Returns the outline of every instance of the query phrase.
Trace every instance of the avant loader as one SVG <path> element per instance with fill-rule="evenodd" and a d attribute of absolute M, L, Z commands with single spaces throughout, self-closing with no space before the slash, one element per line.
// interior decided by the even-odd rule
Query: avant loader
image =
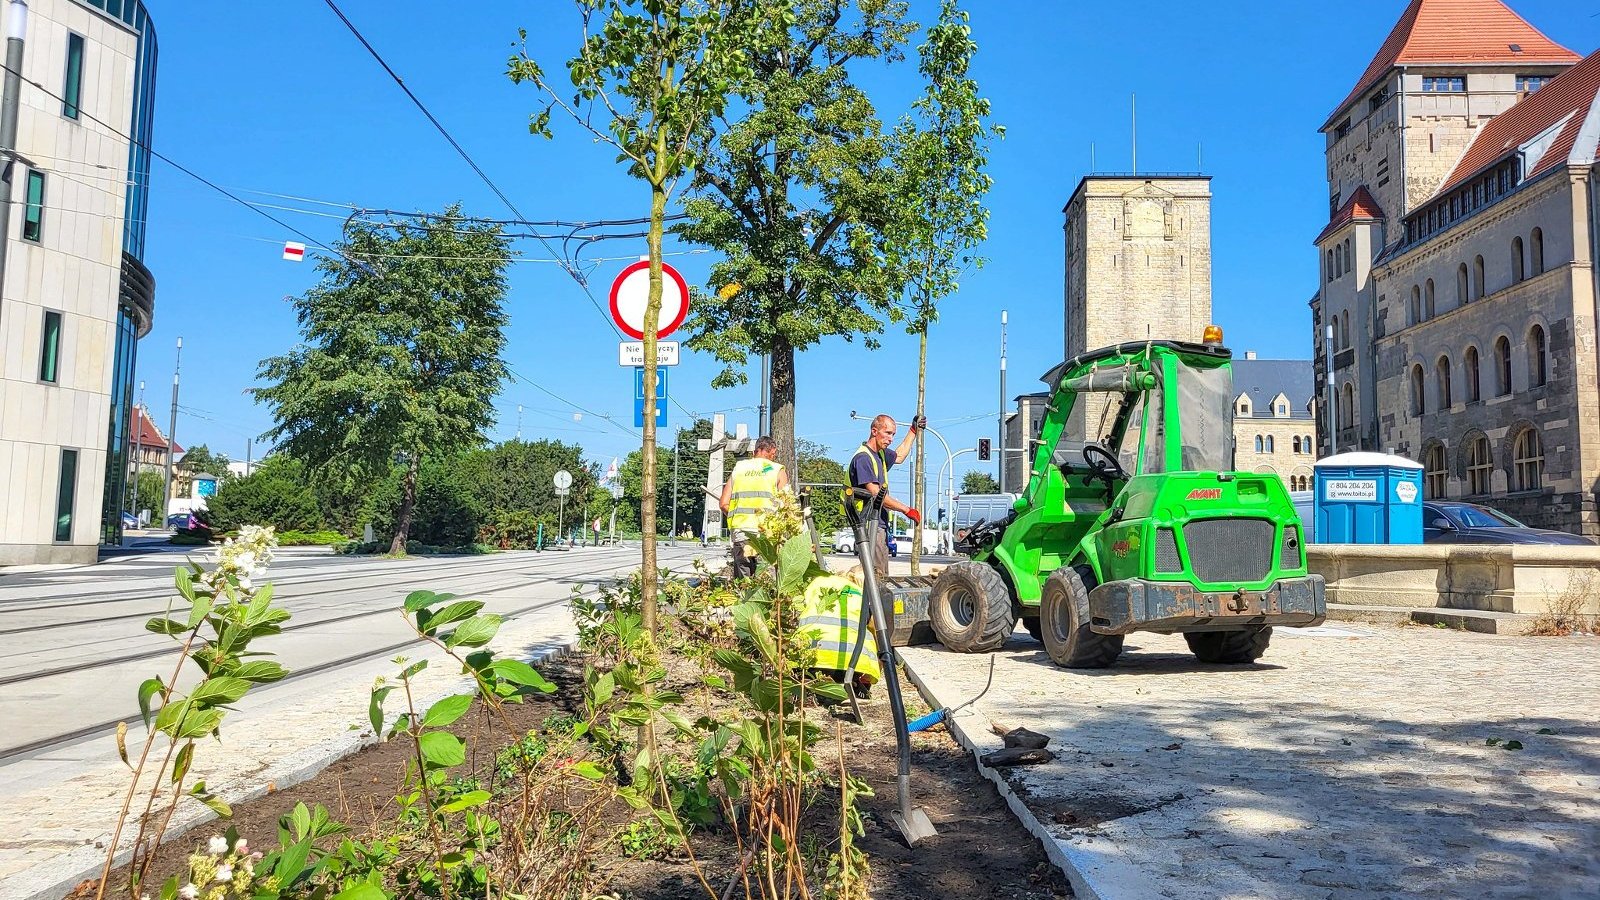
<path fill-rule="evenodd" d="M 1122 344 L 1078 355 L 1045 375 L 1051 393 L 1040 435 L 1025 452 L 1031 463 L 1027 485 L 1007 517 L 970 528 L 959 548 L 971 557 L 940 572 L 926 601 L 934 635 L 951 650 L 980 653 L 1001 647 L 1020 619 L 1059 666 L 1099 669 L 1115 663 L 1130 632 L 1181 633 L 1201 662 L 1248 663 L 1264 654 L 1275 626 L 1314 626 L 1325 620 L 1324 580 L 1307 572 L 1301 523 L 1277 475 L 1231 471 L 1233 452 L 1231 357 L 1213 326 L 1202 343 L 1155 341 Z"/>

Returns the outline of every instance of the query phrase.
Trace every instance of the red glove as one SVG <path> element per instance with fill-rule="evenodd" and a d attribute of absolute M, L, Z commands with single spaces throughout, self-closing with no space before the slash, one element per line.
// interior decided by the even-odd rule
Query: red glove
<path fill-rule="evenodd" d="M 908 508 L 905 514 L 913 523 L 921 524 L 921 512 L 915 508 Z"/>

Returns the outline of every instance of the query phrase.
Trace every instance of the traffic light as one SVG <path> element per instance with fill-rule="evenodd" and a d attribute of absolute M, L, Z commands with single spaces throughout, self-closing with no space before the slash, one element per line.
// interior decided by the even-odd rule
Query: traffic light
<path fill-rule="evenodd" d="M 978 441 L 977 453 L 978 451 L 978 459 L 982 461 L 987 461 L 991 459 L 991 440 L 987 438 L 980 438 Z"/>

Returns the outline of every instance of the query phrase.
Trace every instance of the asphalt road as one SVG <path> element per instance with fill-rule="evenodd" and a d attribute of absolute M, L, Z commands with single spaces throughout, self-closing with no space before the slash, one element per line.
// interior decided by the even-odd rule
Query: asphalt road
<path fill-rule="evenodd" d="M 118 721 L 137 719 L 136 685 L 150 676 L 170 674 L 176 648 L 170 638 L 145 631 L 145 620 L 164 613 L 173 597 L 172 572 L 184 556 L 168 552 L 121 557 L 90 567 L 0 576 L 0 710 L 8 724 L 0 733 L 0 771 L 26 761 L 64 763 L 74 754 L 69 745 L 110 734 Z M 269 574 L 279 602 L 293 614 L 282 635 L 263 644 L 293 674 L 282 682 L 257 689 L 246 700 L 254 708 L 300 694 L 316 679 L 337 679 L 340 667 L 402 653 L 416 641 L 398 611 L 407 592 L 424 588 L 486 601 L 485 611 L 515 618 L 565 604 L 574 586 L 596 585 L 638 565 L 638 548 L 585 548 L 566 552 L 515 552 L 476 557 L 354 558 L 291 550 L 279 558 Z M 661 565 L 684 568 L 705 549 L 690 544 L 661 547 Z"/>

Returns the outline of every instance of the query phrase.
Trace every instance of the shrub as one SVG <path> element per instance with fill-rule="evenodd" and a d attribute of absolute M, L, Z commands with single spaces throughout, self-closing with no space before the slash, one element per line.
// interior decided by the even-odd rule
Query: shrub
<path fill-rule="evenodd" d="M 293 531 L 282 532 L 278 536 L 280 546 L 333 546 L 349 542 L 349 538 L 335 531 L 322 530 L 313 532 Z"/>
<path fill-rule="evenodd" d="M 272 526 L 280 532 L 312 531 L 323 525 L 323 518 L 313 492 L 308 484 L 302 464 L 287 457 L 276 455 L 268 458 L 249 476 L 224 482 L 207 504 L 206 520 L 217 531 L 232 532 L 247 524 Z"/>

